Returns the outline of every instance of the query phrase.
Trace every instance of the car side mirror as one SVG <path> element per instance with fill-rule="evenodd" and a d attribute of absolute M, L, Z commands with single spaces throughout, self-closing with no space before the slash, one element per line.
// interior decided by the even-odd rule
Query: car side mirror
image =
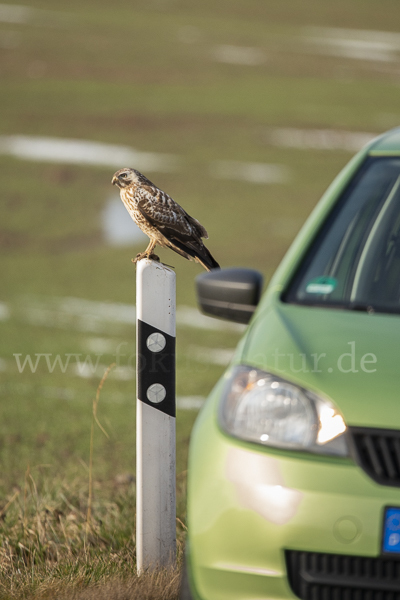
<path fill-rule="evenodd" d="M 197 299 L 201 309 L 207 315 L 240 323 L 248 323 L 256 308 L 260 298 L 263 281 L 262 275 L 257 271 L 245 268 L 227 268 L 225 269 L 216 269 L 198 276 L 196 280 Z"/>

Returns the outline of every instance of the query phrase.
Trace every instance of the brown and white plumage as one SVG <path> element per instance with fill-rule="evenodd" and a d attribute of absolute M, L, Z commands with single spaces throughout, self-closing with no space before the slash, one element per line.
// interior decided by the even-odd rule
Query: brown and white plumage
<path fill-rule="evenodd" d="M 129 168 L 125 168 L 116 172 L 113 177 L 112 183 L 120 188 L 120 196 L 131 217 L 142 231 L 150 237 L 150 242 L 144 253 L 138 254 L 136 260 L 147 257 L 154 257 L 153 252 L 156 245 L 169 248 L 186 258 L 200 263 L 207 271 L 220 267 L 203 243 L 202 238 L 208 238 L 207 231 L 196 219 L 192 217 L 177 203 L 171 197 L 156 186 L 137 170 Z"/>

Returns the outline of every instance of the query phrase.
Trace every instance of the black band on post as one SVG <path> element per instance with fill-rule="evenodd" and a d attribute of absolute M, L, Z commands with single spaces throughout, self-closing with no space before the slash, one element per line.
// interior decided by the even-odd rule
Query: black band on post
<path fill-rule="evenodd" d="M 176 417 L 175 386 L 175 351 L 176 341 L 174 337 L 138 319 L 137 324 L 137 398 L 144 403 L 172 417 Z"/>

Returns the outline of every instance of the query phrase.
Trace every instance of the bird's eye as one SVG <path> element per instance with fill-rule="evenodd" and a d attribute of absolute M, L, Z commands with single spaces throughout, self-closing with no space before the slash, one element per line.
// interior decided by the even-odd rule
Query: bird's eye
<path fill-rule="evenodd" d="M 125 172 L 121 174 L 120 177 L 125 178 L 127 177 L 127 173 Z"/>

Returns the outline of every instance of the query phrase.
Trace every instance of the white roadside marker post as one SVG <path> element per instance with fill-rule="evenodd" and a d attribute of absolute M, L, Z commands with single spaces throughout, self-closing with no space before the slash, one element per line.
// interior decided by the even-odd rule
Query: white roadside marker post
<path fill-rule="evenodd" d="M 136 286 L 137 376 L 136 475 L 137 494 L 136 507 L 136 538 L 137 572 L 141 574 L 144 570 L 173 565 L 176 560 L 176 514 L 175 481 L 176 444 L 175 425 L 176 404 L 175 397 L 175 349 L 176 277 L 174 271 L 162 264 L 148 259 L 142 259 L 137 264 Z"/>

